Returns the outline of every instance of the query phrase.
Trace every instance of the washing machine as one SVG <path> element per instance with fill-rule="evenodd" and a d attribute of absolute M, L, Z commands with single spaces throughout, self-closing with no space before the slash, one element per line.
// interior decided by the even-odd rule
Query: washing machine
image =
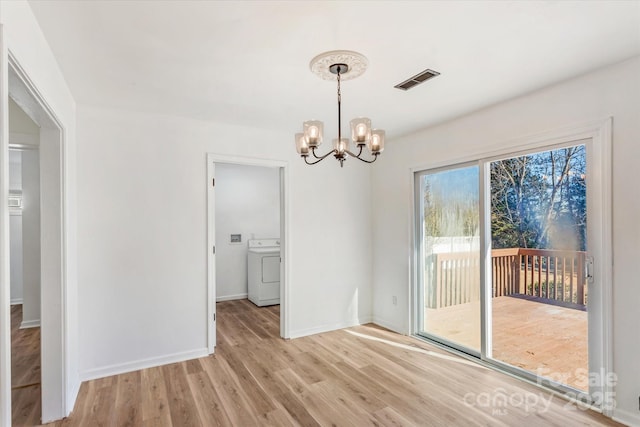
<path fill-rule="evenodd" d="M 248 299 L 258 306 L 264 306 L 280 304 L 280 239 L 256 239 L 248 241 Z"/>

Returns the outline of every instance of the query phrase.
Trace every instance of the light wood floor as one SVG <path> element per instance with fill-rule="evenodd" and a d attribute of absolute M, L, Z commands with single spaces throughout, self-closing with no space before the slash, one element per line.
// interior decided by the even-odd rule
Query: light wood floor
<path fill-rule="evenodd" d="M 490 425 L 494 426 L 537 425 L 575 426 L 594 425 L 618 425 L 593 412 L 577 409 L 557 397 L 553 398 L 534 387 L 441 351 L 433 346 L 369 325 L 362 326 L 286 341 L 278 338 L 278 307 L 257 308 L 246 300 L 218 303 L 218 344 L 214 356 L 144 370 L 83 383 L 75 409 L 70 417 L 52 425 L 59 426 L 333 426 L 452 426 Z M 483 405 L 482 395 L 515 397 L 504 406 Z M 541 397 L 551 400 L 547 411 L 542 403 Z M 526 408 L 522 402 L 526 397 L 532 406 Z"/>
<path fill-rule="evenodd" d="M 11 364 L 12 406 L 12 420 L 13 426 L 31 426 L 39 423 L 41 416 L 41 392 L 40 379 L 41 375 L 40 348 L 40 327 L 19 329 L 22 319 L 22 305 L 12 305 L 11 310 L 11 345 L 12 355 Z"/>
<path fill-rule="evenodd" d="M 492 298 L 493 337 L 493 358 L 517 367 L 542 374 L 581 390 L 588 390 L 588 375 L 587 312 L 508 296 Z M 425 329 L 435 334 L 476 350 L 480 351 L 480 301 L 442 308 L 425 310 Z"/>

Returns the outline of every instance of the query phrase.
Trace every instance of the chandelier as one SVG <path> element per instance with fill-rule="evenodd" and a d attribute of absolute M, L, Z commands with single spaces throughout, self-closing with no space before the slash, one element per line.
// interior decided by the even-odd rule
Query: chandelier
<path fill-rule="evenodd" d="M 368 64 L 367 58 L 357 52 L 340 50 L 325 52 L 312 59 L 310 66 L 312 72 L 325 80 L 337 80 L 338 131 L 337 138 L 333 140 L 333 150 L 319 156 L 316 151 L 323 141 L 323 121 L 311 120 L 303 122 L 303 133 L 295 133 L 295 142 L 297 151 L 307 164 L 314 165 L 332 155 L 340 162 L 341 168 L 348 155 L 366 163 L 373 163 L 384 149 L 385 130 L 371 129 L 371 119 L 364 117 L 356 118 L 350 121 L 351 137 L 356 153 L 350 151 L 350 143 L 349 138 L 343 138 L 341 130 L 341 81 L 355 78 L 364 73 Z M 372 158 L 367 159 L 362 157 L 363 150 L 366 146 Z M 310 154 L 313 158 L 309 160 Z"/>

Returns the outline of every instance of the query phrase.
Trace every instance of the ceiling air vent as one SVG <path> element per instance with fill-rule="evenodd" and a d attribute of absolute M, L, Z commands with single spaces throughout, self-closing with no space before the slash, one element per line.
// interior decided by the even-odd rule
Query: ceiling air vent
<path fill-rule="evenodd" d="M 427 69 L 423 71 L 399 84 L 395 85 L 394 87 L 405 91 L 436 76 L 440 75 L 440 73 L 431 69 Z"/>

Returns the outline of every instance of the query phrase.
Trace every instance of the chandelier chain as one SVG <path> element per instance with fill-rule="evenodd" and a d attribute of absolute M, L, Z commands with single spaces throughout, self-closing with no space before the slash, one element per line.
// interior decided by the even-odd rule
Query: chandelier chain
<path fill-rule="evenodd" d="M 338 108 L 338 143 L 342 142 L 341 141 L 341 88 L 340 84 L 341 82 L 340 71 L 340 66 L 338 66 L 337 69 L 337 86 Z"/>
<path fill-rule="evenodd" d="M 341 84 L 340 86 L 341 80 L 340 73 L 340 69 L 338 66 L 337 79 L 337 90 L 338 102 L 341 102 Z"/>

